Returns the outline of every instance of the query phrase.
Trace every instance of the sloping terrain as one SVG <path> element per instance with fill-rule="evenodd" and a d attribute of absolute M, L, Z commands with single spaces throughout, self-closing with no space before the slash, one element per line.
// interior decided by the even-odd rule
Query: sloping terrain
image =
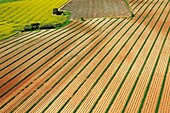
<path fill-rule="evenodd" d="M 37 32 L 29 32 L 0 42 L 0 113 L 9 112 L 31 112 L 35 113 L 46 112 L 61 112 L 65 113 L 78 112 L 86 113 L 87 112 L 94 112 L 98 113 L 103 112 L 117 113 L 122 112 L 130 113 L 132 112 L 153 113 L 157 112 L 162 113 L 169 113 L 170 111 L 170 58 L 170 19 L 170 4 L 168 0 L 164 1 L 160 0 L 149 1 L 141 0 L 139 1 L 133 0 L 128 2 L 135 15 L 134 19 L 113 19 L 105 18 L 88 20 L 84 22 L 74 21 L 68 25 L 58 30 L 44 30 Z"/>
<path fill-rule="evenodd" d="M 72 15 L 71 16 L 72 19 L 79 19 L 83 18 L 87 19 L 92 18 L 97 18 L 108 17 L 115 18 L 126 17 L 130 17 L 133 15 L 128 7 L 128 6 L 124 0 L 71 0 L 69 3 L 61 8 L 62 10 L 66 10 L 71 11 Z"/>

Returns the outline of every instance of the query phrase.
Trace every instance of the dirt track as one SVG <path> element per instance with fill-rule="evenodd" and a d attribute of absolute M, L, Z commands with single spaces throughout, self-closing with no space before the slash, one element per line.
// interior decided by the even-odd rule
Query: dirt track
<path fill-rule="evenodd" d="M 167 1 L 154 1 L 129 1 L 130 6 L 135 15 L 135 16 L 132 20 L 124 19 L 111 19 L 107 18 L 95 19 L 84 22 L 74 21 L 68 25 L 61 29 L 26 33 L 20 36 L 12 37 L 8 40 L 2 41 L 0 43 L 0 112 L 24 112 L 28 111 L 33 112 L 52 112 L 56 111 L 65 112 L 104 112 L 116 113 L 124 111 L 128 113 L 131 112 L 149 112 L 151 113 L 157 111 L 161 113 L 166 113 L 170 112 L 170 87 L 170 29 L 169 22 L 170 14 L 170 3 Z"/>

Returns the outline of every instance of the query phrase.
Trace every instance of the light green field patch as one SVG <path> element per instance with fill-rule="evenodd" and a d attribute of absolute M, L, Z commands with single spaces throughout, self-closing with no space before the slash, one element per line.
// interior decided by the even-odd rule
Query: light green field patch
<path fill-rule="evenodd" d="M 68 1 L 69 0 L 21 0 L 20 1 L 4 3 L 5 4 L 0 4 L 0 40 L 4 39 L 16 33 L 16 31 L 20 31 L 25 25 L 28 25 L 32 23 L 37 23 L 37 22 L 42 24 L 49 23 L 61 23 L 67 20 L 68 15 L 64 16 L 56 16 L 52 15 L 52 12 L 53 8 L 58 8 L 60 7 Z M 11 0 L 7 0 L 9 1 Z"/>

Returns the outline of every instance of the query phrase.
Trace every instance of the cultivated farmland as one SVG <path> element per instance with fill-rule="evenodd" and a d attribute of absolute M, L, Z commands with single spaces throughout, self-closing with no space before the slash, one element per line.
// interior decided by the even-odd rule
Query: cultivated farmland
<path fill-rule="evenodd" d="M 130 17 L 133 15 L 128 7 L 128 6 L 124 0 L 71 0 L 69 3 L 61 8 L 62 10 L 66 10 L 71 11 L 72 15 L 71 14 L 71 18 L 75 19 L 79 19 L 84 18 L 84 19 L 95 18 L 109 17 L 113 18 L 120 17 Z"/>
<path fill-rule="evenodd" d="M 0 5 L 0 40 L 15 34 L 23 29 L 25 25 L 28 25 L 32 23 L 37 23 L 37 22 L 42 24 L 53 23 L 60 23 L 64 22 L 67 18 L 67 16 L 53 16 L 52 13 L 53 8 L 58 8 L 67 2 L 69 0 L 58 0 L 56 3 L 56 0 L 23 0 L 21 1 L 9 2 L 1 4 Z"/>
<path fill-rule="evenodd" d="M 47 112 L 58 112 L 67 113 L 78 112 L 87 113 L 91 112 L 98 113 L 103 113 L 107 112 L 112 113 L 120 113 L 122 112 L 129 113 L 133 112 L 138 113 L 170 113 L 170 87 L 170 30 L 170 2 L 167 0 L 139 0 L 129 0 L 129 5 L 135 15 L 135 17 L 130 20 L 125 18 L 116 19 L 104 18 L 92 19 L 84 22 L 78 21 L 73 21 L 63 28 L 56 30 L 42 30 L 38 32 L 25 32 L 25 33 L 0 42 L 0 61 L 1 65 L 0 72 L 0 112 L 4 113 L 9 112 L 30 112 L 34 113 Z"/>

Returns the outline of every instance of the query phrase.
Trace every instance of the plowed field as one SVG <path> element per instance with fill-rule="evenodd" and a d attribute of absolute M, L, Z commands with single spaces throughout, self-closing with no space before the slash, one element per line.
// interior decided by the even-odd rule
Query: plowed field
<path fill-rule="evenodd" d="M 132 14 L 128 6 L 124 0 L 71 0 L 69 3 L 61 8 L 62 10 L 66 10 L 71 11 L 72 15 L 71 14 L 71 18 L 75 19 L 79 19 L 83 18 L 87 19 L 92 18 L 96 18 L 109 17 L 113 18 L 118 17 L 128 17 L 132 16 Z"/>
<path fill-rule="evenodd" d="M 168 0 L 140 1 L 133 0 L 129 1 L 129 5 L 135 15 L 134 19 L 115 19 L 103 18 L 88 20 L 84 22 L 74 21 L 62 28 L 57 30 L 44 30 L 37 32 L 30 32 L 22 34 L 0 42 L 0 113 L 15 112 L 20 112 L 18 113 L 29 112 L 37 113 L 44 112 L 59 112 L 66 113 L 79 112 L 86 113 L 90 112 L 101 113 L 107 112 L 112 113 L 118 113 L 122 112 L 129 113 L 133 112 L 152 113 L 169 113 L 170 111 L 170 58 L 170 3 Z"/>

